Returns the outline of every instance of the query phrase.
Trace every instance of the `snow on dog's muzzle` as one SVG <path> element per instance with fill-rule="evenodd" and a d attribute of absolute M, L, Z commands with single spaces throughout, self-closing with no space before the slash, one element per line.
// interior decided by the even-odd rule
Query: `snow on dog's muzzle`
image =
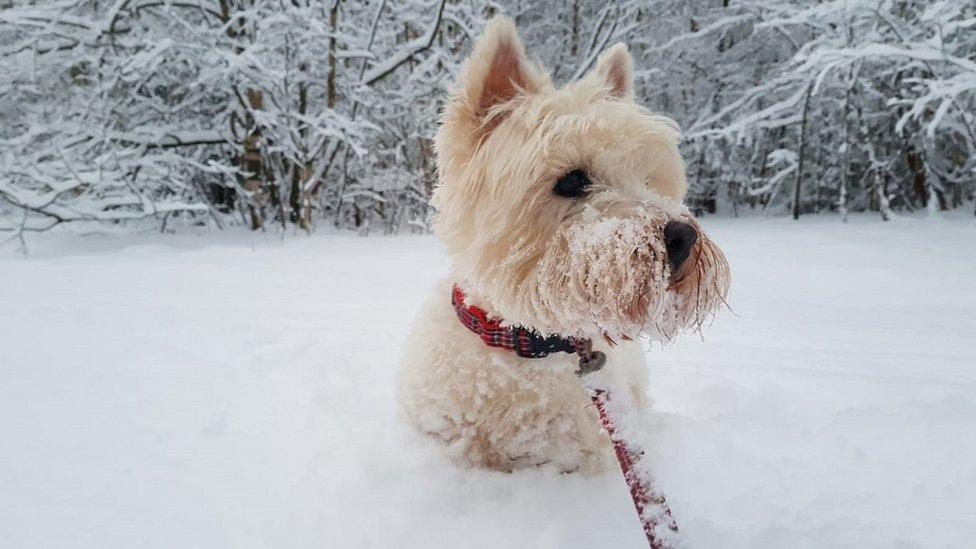
<path fill-rule="evenodd" d="M 598 334 L 614 339 L 643 335 L 656 339 L 669 340 L 682 331 L 696 329 L 725 302 L 729 285 L 729 269 L 723 254 L 703 232 L 699 223 L 683 205 L 654 195 L 646 200 L 623 201 L 596 197 L 561 228 L 560 245 L 550 248 L 537 266 L 535 275 L 538 283 L 537 310 L 550 313 L 561 332 L 594 337 Z M 590 333 L 581 335 L 579 326 L 591 326 Z"/>

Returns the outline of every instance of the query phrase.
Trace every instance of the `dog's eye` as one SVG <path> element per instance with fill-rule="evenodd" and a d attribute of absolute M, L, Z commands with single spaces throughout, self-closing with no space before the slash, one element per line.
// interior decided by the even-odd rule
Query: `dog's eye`
<path fill-rule="evenodd" d="M 562 176 L 553 187 L 553 192 L 559 196 L 569 198 L 576 198 L 584 195 L 591 182 L 586 173 L 580 169 L 576 169 Z"/>

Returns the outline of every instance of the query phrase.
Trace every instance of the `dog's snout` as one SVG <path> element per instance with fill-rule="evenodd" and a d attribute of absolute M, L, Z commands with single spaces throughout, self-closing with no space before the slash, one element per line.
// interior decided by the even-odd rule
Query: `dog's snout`
<path fill-rule="evenodd" d="M 676 272 L 688 258 L 698 237 L 696 229 L 691 224 L 678 221 L 669 221 L 664 228 L 664 237 L 668 258 L 672 273 Z"/>

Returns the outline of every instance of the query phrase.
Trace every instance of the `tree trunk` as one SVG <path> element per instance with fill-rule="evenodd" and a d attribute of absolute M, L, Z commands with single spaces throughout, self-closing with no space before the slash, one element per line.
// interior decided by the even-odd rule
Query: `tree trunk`
<path fill-rule="evenodd" d="M 795 181 L 792 211 L 792 216 L 794 220 L 798 220 L 800 216 L 801 208 L 800 202 L 801 198 L 803 170 L 804 166 L 807 124 L 810 98 L 812 90 L 812 82 L 808 87 L 805 95 L 801 123 L 801 128 L 798 149 L 798 163 Z"/>
<path fill-rule="evenodd" d="M 848 80 L 845 92 L 845 100 L 843 113 L 844 119 L 844 148 L 838 202 L 838 209 L 844 223 L 848 222 L 847 196 L 850 174 L 850 169 L 851 149 L 852 145 L 850 137 L 851 133 L 850 108 L 854 82 L 854 68 L 852 64 L 848 74 Z"/>
<path fill-rule="evenodd" d="M 922 165 L 922 161 L 913 144 L 907 142 L 906 151 L 906 162 L 912 174 L 912 178 L 913 190 L 916 198 L 923 207 L 929 207 L 929 194 L 925 171 Z"/>
<path fill-rule="evenodd" d="M 889 201 L 887 197 L 886 186 L 883 175 L 877 167 L 874 171 L 874 188 L 878 204 L 879 212 L 883 221 L 889 221 L 891 216 Z"/>
<path fill-rule="evenodd" d="M 572 11 L 572 23 L 571 46 L 571 55 L 575 62 L 575 60 L 578 54 L 579 30 L 579 20 L 580 0 L 573 0 Z"/>
<path fill-rule="evenodd" d="M 263 225 L 262 205 L 264 200 L 264 191 L 262 184 L 263 170 L 261 148 L 261 133 L 252 114 L 249 110 L 245 116 L 245 123 L 246 135 L 244 141 L 243 166 L 245 173 L 244 189 L 248 192 L 250 201 L 249 206 L 252 230 L 262 229 Z M 261 90 L 252 90 L 247 91 L 247 99 L 251 110 L 262 110 L 263 96 Z"/>
<path fill-rule="evenodd" d="M 307 232 L 311 232 L 311 204 L 308 181 L 311 176 L 312 170 L 310 164 L 309 153 L 305 150 L 309 128 L 303 126 L 299 132 L 302 142 L 302 152 L 304 159 L 296 164 L 292 172 L 291 190 L 289 195 L 290 219 L 292 223 L 296 223 Z M 298 110 L 300 115 L 306 115 L 308 108 L 308 88 L 303 79 L 299 85 L 299 97 Z M 307 71 L 308 67 L 301 63 L 298 69 L 300 75 L 304 76 Z"/>
<path fill-rule="evenodd" d="M 337 62 L 336 57 L 336 38 L 338 19 L 338 8 L 339 0 L 334 0 L 330 10 L 329 19 L 330 28 L 332 32 L 329 41 L 329 71 L 327 79 L 327 107 L 330 109 L 334 108 L 336 101 L 336 87 L 335 83 Z"/>

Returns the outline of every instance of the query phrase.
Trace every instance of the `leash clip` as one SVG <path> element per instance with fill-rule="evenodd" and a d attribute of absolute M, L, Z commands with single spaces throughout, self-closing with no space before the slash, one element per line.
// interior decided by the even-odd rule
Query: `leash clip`
<path fill-rule="evenodd" d="M 580 356 L 579 365 L 576 374 L 579 376 L 583 376 L 600 370 L 606 364 L 606 356 L 603 352 L 597 351 L 592 351 L 587 354 L 590 356 L 582 355 Z"/>

